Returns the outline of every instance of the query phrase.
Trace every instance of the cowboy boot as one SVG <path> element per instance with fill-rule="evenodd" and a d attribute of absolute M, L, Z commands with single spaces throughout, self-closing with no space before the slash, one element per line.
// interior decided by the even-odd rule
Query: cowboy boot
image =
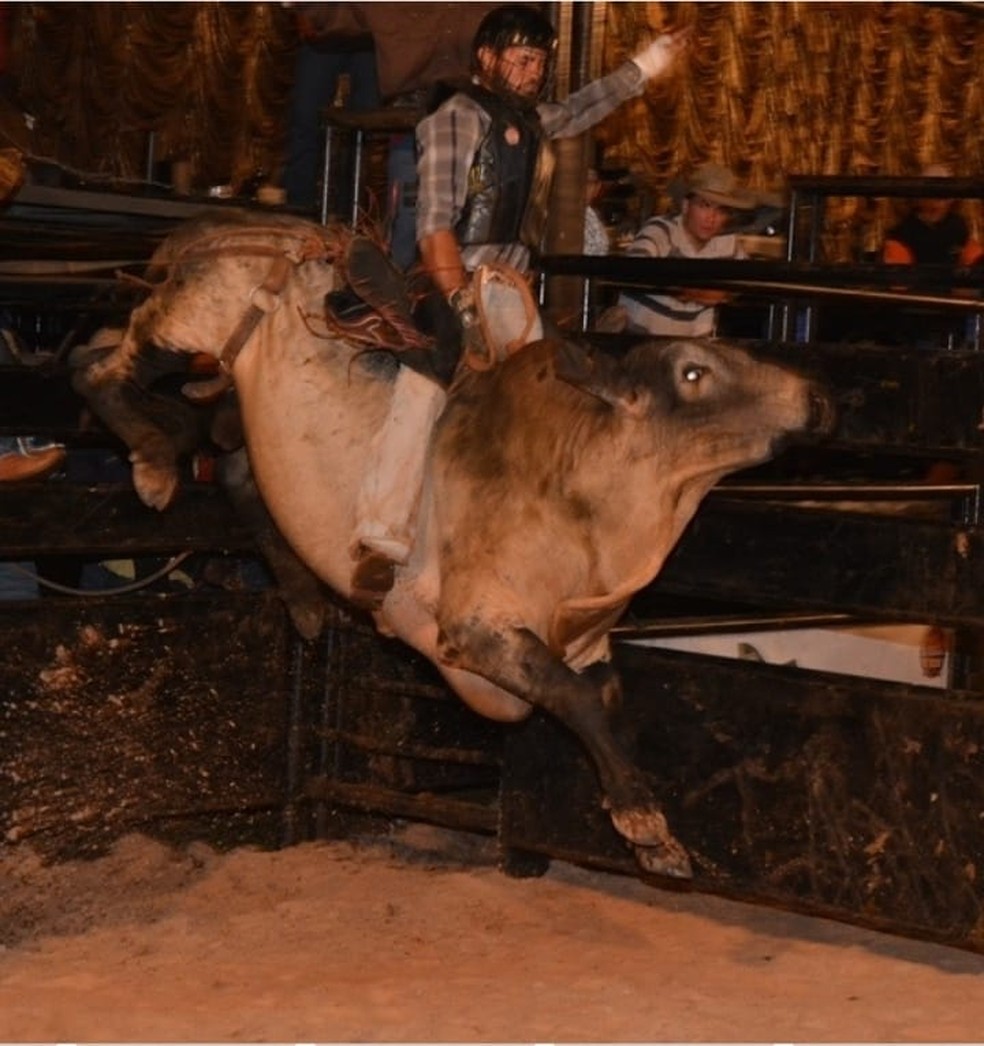
<path fill-rule="evenodd" d="M 345 259 L 345 266 L 349 285 L 356 294 L 376 311 L 396 331 L 415 329 L 411 308 L 403 274 L 395 267 L 383 251 L 371 240 L 365 237 L 356 236 L 351 240 Z"/>

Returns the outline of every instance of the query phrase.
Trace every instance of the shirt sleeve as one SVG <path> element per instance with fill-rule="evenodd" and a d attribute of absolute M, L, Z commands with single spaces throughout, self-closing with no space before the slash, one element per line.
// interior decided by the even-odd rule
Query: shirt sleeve
<path fill-rule="evenodd" d="M 882 250 L 882 261 L 888 264 L 912 265 L 914 261 L 912 252 L 907 245 L 896 239 L 889 238 L 885 240 Z"/>
<path fill-rule="evenodd" d="M 642 226 L 636 236 L 626 249 L 625 253 L 631 256 L 668 257 L 671 252 L 671 242 L 668 232 L 663 224 L 651 220 Z"/>
<path fill-rule="evenodd" d="M 452 98 L 433 113 L 418 123 L 416 131 L 418 188 L 416 226 L 417 241 L 438 231 L 453 229 L 461 215 L 467 198 L 469 172 L 485 131 L 479 109 L 465 96 L 460 95 Z"/>
<path fill-rule="evenodd" d="M 592 127 L 603 119 L 627 99 L 641 95 L 645 84 L 641 70 L 634 62 L 628 61 L 606 76 L 593 81 L 569 96 L 563 103 L 543 103 L 537 108 L 545 132 L 550 139 L 573 137 Z"/>

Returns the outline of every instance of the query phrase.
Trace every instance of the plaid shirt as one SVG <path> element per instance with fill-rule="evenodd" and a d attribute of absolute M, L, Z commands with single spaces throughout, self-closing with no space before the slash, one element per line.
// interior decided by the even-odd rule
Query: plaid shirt
<path fill-rule="evenodd" d="M 469 173 L 476 153 L 490 125 L 490 117 L 472 98 L 459 92 L 418 124 L 416 133 L 418 160 L 417 241 L 438 231 L 454 229 L 463 212 L 467 198 Z M 625 63 L 608 76 L 595 80 L 560 103 L 540 103 L 538 113 L 546 136 L 550 139 L 576 136 L 599 122 L 625 100 L 642 94 L 645 83 L 638 67 L 631 61 Z M 529 251 L 522 243 L 472 245 L 462 249 L 465 268 L 472 270 L 489 261 L 504 262 L 525 273 L 529 267 Z"/>

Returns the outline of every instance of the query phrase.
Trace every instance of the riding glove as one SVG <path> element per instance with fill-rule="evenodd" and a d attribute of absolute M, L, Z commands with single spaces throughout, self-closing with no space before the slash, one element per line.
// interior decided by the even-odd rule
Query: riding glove
<path fill-rule="evenodd" d="M 643 79 L 647 81 L 661 76 L 670 70 L 679 55 L 685 48 L 689 39 L 690 31 L 677 29 L 659 36 L 631 59 L 642 72 Z"/>

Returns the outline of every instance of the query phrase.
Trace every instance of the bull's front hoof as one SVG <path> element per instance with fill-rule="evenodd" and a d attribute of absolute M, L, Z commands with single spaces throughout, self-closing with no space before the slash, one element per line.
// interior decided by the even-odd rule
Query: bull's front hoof
<path fill-rule="evenodd" d="M 634 809 L 611 812 L 612 822 L 617 831 L 632 844 L 637 860 L 645 870 L 654 874 L 684 879 L 692 878 L 692 868 L 688 853 L 670 831 L 665 817 L 659 809 L 654 807 L 644 807 Z"/>
<path fill-rule="evenodd" d="M 686 850 L 674 839 L 674 847 L 658 846 L 634 846 L 634 852 L 637 862 L 644 871 L 656 875 L 684 880 L 693 879 L 693 872 L 691 862 Z"/>

